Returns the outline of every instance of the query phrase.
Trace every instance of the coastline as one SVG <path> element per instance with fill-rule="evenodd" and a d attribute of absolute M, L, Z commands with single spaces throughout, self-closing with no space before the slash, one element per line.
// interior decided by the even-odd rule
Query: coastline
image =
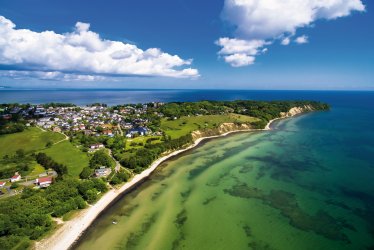
<path fill-rule="evenodd" d="M 170 158 L 192 149 L 199 145 L 203 141 L 207 139 L 222 137 L 235 133 L 241 132 L 267 131 L 271 130 L 270 126 L 274 121 L 292 117 L 303 112 L 300 113 L 282 116 L 271 120 L 267 123 L 264 129 L 254 129 L 236 130 L 230 131 L 217 135 L 202 137 L 195 140 L 192 145 L 185 148 L 174 151 L 156 160 L 145 170 L 139 174 L 135 175 L 131 180 L 117 189 L 111 189 L 100 198 L 96 203 L 81 211 L 79 215 L 73 219 L 65 222 L 47 238 L 41 240 L 35 243 L 33 249 L 43 249 L 65 250 L 70 249 L 85 231 L 104 210 L 123 193 L 129 190 L 146 178 L 151 175 L 154 170 L 162 163 Z"/>

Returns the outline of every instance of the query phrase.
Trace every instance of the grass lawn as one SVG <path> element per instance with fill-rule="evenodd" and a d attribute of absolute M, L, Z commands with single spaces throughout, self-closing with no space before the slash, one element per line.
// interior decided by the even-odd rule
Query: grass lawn
<path fill-rule="evenodd" d="M 32 176 L 37 176 L 41 174 L 46 172 L 45 168 L 36 162 L 33 162 L 32 167 L 33 170 L 27 175 Z"/>
<path fill-rule="evenodd" d="M 161 143 L 161 137 L 159 136 L 139 136 L 134 138 L 128 139 L 126 141 L 126 150 L 134 148 L 140 148 L 144 146 L 146 143 L 147 139 L 152 138 L 156 139 L 157 140 L 152 140 L 151 144 Z M 135 143 L 139 145 L 132 145 L 130 144 Z M 138 144 L 142 144 L 143 146 L 142 146 Z"/>
<path fill-rule="evenodd" d="M 8 134 L 0 136 L 0 155 L 1 159 L 4 155 L 14 155 L 18 149 L 23 149 L 26 153 L 43 149 L 49 141 L 54 142 L 60 141 L 65 137 L 61 134 L 48 131 L 46 132 L 34 127 L 31 127 L 20 133 Z"/>
<path fill-rule="evenodd" d="M 88 166 L 89 162 L 89 158 L 87 154 L 83 152 L 68 141 L 64 141 L 55 145 L 50 148 L 43 150 L 44 154 L 45 153 L 57 162 L 63 164 L 67 166 L 69 175 L 73 176 L 78 177 L 84 167 Z"/>
<path fill-rule="evenodd" d="M 260 119 L 256 118 L 243 115 L 233 114 L 229 114 L 227 115 L 210 115 L 200 116 L 182 117 L 175 120 L 171 120 L 163 119 L 161 123 L 161 129 L 164 130 L 167 135 L 171 136 L 172 139 L 178 138 L 182 136 L 186 135 L 196 130 L 208 128 L 214 128 L 218 126 L 223 123 L 236 122 L 243 123 L 257 121 Z"/>

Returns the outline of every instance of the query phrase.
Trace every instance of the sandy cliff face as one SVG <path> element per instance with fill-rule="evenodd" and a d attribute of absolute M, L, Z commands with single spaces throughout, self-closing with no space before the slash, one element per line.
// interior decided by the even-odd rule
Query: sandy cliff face
<path fill-rule="evenodd" d="M 237 131 L 247 131 L 252 129 L 252 127 L 248 124 L 223 123 L 218 127 L 213 129 L 209 129 L 200 131 L 201 130 L 194 131 L 191 133 L 194 141 L 200 138 L 205 137 L 220 135 L 228 132 Z M 291 117 L 302 113 L 309 112 L 314 110 L 312 106 L 310 105 L 306 105 L 304 106 L 291 108 L 288 112 L 281 112 L 280 114 L 280 118 L 282 118 Z"/>
<path fill-rule="evenodd" d="M 291 117 L 296 115 L 299 114 L 312 111 L 314 110 L 312 106 L 310 105 L 304 105 L 306 106 L 299 107 L 295 107 L 291 108 L 288 112 L 281 112 L 280 115 L 281 118 Z"/>
<path fill-rule="evenodd" d="M 227 123 L 223 123 L 217 128 L 204 130 L 202 131 L 194 131 L 191 133 L 194 141 L 199 138 L 204 137 L 219 135 L 229 132 L 234 131 L 241 131 L 241 130 L 245 131 L 251 129 L 251 126 L 248 124 L 243 124 Z"/>

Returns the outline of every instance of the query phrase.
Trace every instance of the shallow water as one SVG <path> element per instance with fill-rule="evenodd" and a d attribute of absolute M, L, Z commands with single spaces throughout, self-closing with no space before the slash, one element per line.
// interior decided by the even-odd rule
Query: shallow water
<path fill-rule="evenodd" d="M 374 246 L 374 162 L 372 158 L 374 151 L 374 129 L 372 102 L 360 103 L 356 100 L 354 105 L 343 105 L 347 102 L 336 103 L 330 112 L 313 113 L 277 122 L 273 131 L 250 133 L 243 133 L 212 140 L 180 157 L 164 163 L 147 181 L 134 191 L 128 194 L 106 211 L 82 237 L 75 249 L 341 249 L 367 249 Z"/>

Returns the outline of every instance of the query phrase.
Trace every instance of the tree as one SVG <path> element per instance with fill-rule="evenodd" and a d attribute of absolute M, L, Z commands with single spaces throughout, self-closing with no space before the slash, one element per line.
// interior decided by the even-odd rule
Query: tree
<path fill-rule="evenodd" d="M 96 131 L 100 133 L 103 132 L 104 129 L 102 128 L 104 127 L 98 126 L 96 127 Z"/>
<path fill-rule="evenodd" d="M 93 171 L 93 170 L 89 167 L 84 167 L 81 173 L 80 174 L 80 178 L 83 179 L 88 179 L 91 175 L 92 177 Z"/>
<path fill-rule="evenodd" d="M 67 166 L 60 164 L 56 162 L 51 158 L 44 153 L 38 153 L 36 156 L 36 158 L 37 162 L 41 165 L 46 169 L 47 169 L 51 168 L 55 170 L 59 176 L 58 177 L 58 178 L 62 178 L 62 176 L 67 174 L 68 172 Z"/>
<path fill-rule="evenodd" d="M 110 167 L 114 167 L 115 164 L 112 158 L 106 153 L 102 150 L 98 151 L 96 151 L 90 160 L 89 166 L 91 167 L 89 168 L 96 168 L 102 166 Z"/>
<path fill-rule="evenodd" d="M 20 160 L 21 159 L 25 157 L 25 151 L 22 149 L 18 149 L 16 152 L 16 158 L 17 156 Z"/>
<path fill-rule="evenodd" d="M 83 198 L 80 196 L 79 196 L 75 198 L 75 202 L 77 206 L 78 209 L 82 209 L 86 208 L 87 205 Z"/>
<path fill-rule="evenodd" d="M 110 180 L 110 184 L 115 185 L 120 184 L 122 181 L 117 177 L 119 176 L 115 176 Z"/>
<path fill-rule="evenodd" d="M 124 171 L 123 169 L 122 171 L 118 172 L 117 175 L 118 177 L 122 182 L 126 182 L 129 178 L 130 177 L 129 173 Z"/>
<path fill-rule="evenodd" d="M 13 182 L 10 187 L 11 189 L 15 189 L 19 187 L 19 184 L 17 182 Z"/>
<path fill-rule="evenodd" d="M 94 188 L 95 188 L 100 192 L 106 192 L 108 189 L 106 182 L 103 179 L 97 178 L 90 180 L 93 182 Z"/>
<path fill-rule="evenodd" d="M 99 192 L 95 189 L 91 189 L 89 190 L 88 190 L 86 194 L 87 198 L 87 202 L 90 203 L 92 203 L 96 201 L 98 197 L 97 193 Z"/>

